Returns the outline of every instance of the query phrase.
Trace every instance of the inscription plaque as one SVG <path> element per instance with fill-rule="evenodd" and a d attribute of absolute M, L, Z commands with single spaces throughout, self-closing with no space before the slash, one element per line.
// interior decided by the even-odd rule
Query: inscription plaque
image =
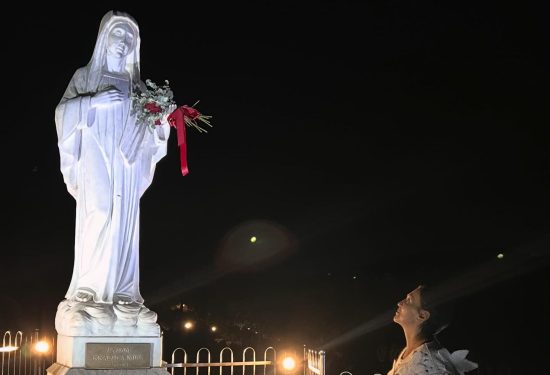
<path fill-rule="evenodd" d="M 85 368 L 90 369 L 128 369 L 151 368 L 151 343 L 86 343 Z"/>

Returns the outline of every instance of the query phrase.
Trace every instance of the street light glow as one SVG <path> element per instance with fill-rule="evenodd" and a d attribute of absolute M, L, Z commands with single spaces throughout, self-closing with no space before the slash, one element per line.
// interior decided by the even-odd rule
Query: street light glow
<path fill-rule="evenodd" d="M 296 362 L 294 358 L 290 356 L 288 356 L 283 359 L 282 366 L 284 370 L 289 371 L 294 370 L 296 366 Z"/>
<path fill-rule="evenodd" d="M 36 352 L 41 353 L 47 353 L 49 350 L 49 344 L 45 341 L 38 341 L 35 345 L 34 349 L 35 347 Z"/>
<path fill-rule="evenodd" d="M 184 327 L 187 331 L 188 330 L 192 329 L 194 325 L 193 322 L 189 321 L 187 321 L 184 323 Z"/>
<path fill-rule="evenodd" d="M 217 326 L 213 325 L 212 327 L 211 325 L 211 330 L 212 332 L 216 332 L 217 330 Z"/>
<path fill-rule="evenodd" d="M 254 236 L 253 235 L 250 239 L 251 244 L 252 243 L 255 243 L 257 240 L 258 239 Z"/>

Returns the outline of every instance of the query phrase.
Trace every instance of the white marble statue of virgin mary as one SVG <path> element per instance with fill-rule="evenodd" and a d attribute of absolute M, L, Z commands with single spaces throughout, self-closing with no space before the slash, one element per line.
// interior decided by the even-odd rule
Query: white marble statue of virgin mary
<path fill-rule="evenodd" d="M 145 124 L 136 123 L 136 118 L 131 112 L 131 92 L 137 87 L 145 87 L 140 78 L 140 41 L 138 25 L 134 19 L 125 13 L 110 11 L 102 19 L 94 51 L 89 63 L 75 72 L 55 112 L 55 117 L 60 155 L 60 168 L 68 190 L 76 201 L 75 252 L 72 280 L 66 295 L 67 300 L 79 303 L 127 305 L 142 305 L 143 299 L 139 290 L 139 210 L 140 198 L 152 181 L 156 164 L 166 153 L 166 145 L 170 129 L 166 120 L 152 132 Z"/>

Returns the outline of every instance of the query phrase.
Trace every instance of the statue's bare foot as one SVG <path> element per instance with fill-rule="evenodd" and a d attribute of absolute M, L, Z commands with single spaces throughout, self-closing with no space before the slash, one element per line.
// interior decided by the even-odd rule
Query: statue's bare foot
<path fill-rule="evenodd" d="M 115 295 L 114 298 L 114 303 L 121 305 L 129 305 L 133 303 L 134 302 L 130 297 L 122 295 Z"/>
<path fill-rule="evenodd" d="M 84 290 L 79 290 L 75 296 L 75 300 L 79 302 L 88 302 L 93 301 L 93 296 L 95 295 L 91 292 Z"/>

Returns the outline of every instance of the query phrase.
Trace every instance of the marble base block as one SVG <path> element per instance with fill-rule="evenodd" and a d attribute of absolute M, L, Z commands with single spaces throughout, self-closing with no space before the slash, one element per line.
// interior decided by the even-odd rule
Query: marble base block
<path fill-rule="evenodd" d="M 162 337 L 146 337 L 94 336 L 70 336 L 58 335 L 57 348 L 57 363 L 53 365 L 58 365 L 72 369 L 76 368 L 90 370 L 102 370 L 106 369 L 123 370 L 158 368 L 162 367 Z M 63 370 L 59 369 L 58 372 Z"/>

